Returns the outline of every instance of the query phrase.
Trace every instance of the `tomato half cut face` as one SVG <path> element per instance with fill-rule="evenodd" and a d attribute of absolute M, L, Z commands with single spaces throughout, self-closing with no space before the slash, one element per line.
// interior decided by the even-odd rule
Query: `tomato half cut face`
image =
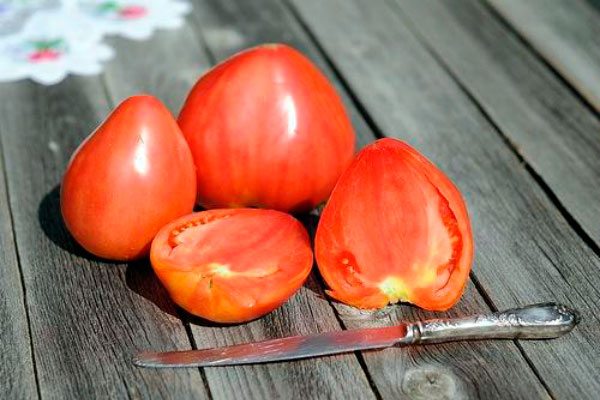
<path fill-rule="evenodd" d="M 378 308 L 400 301 L 409 302 L 428 310 L 444 310 L 455 304 L 461 295 L 469 274 L 473 255 L 472 235 L 466 207 L 459 192 L 452 182 L 430 162 L 407 144 L 397 140 L 388 138 L 379 140 L 363 149 L 338 182 L 322 214 L 316 234 L 315 251 L 319 269 L 330 289 L 329 294 L 340 301 L 361 308 Z"/>
<path fill-rule="evenodd" d="M 300 222 L 289 215 L 278 211 L 257 209 L 217 209 L 191 214 L 166 225 L 154 239 L 151 250 L 151 262 L 155 272 L 175 302 L 191 314 L 216 322 L 227 323 L 245 322 L 265 315 L 285 302 L 304 282 L 311 270 L 313 258 L 308 234 Z"/>

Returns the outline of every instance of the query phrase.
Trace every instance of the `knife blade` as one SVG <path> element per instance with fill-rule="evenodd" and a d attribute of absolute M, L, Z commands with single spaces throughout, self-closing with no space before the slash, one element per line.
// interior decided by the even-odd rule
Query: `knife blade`
<path fill-rule="evenodd" d="M 375 349 L 389 347 L 406 338 L 406 326 L 401 326 L 333 332 L 304 336 L 297 336 L 211 349 L 164 352 L 148 352 L 139 354 L 134 360 L 135 365 L 147 367 L 200 367 L 244 364 L 288 360 L 360 350 Z"/>
<path fill-rule="evenodd" d="M 305 336 L 296 336 L 217 348 L 164 352 L 145 352 L 139 354 L 133 359 L 135 366 L 161 368 L 168 367 L 202 367 L 225 366 L 290 360 L 364 350 L 380 349 L 400 345 L 424 344 L 463 340 L 488 339 L 547 339 L 559 337 L 573 329 L 579 320 L 579 314 L 569 307 L 553 303 L 543 303 L 490 314 L 454 319 L 438 319 L 385 327 L 370 328 L 324 333 Z"/>

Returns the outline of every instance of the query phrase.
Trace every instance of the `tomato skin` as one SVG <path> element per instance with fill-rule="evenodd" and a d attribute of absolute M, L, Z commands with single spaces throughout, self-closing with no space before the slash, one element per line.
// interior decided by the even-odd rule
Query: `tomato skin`
<path fill-rule="evenodd" d="M 408 145 L 398 140 L 388 138 L 379 140 L 363 149 L 339 180 L 322 214 L 316 233 L 315 252 L 318 268 L 331 290 L 327 293 L 341 301 L 360 308 L 379 308 L 398 301 L 405 301 L 429 310 L 446 310 L 458 301 L 468 278 L 473 256 L 473 242 L 469 219 L 464 201 L 455 185 L 428 160 Z"/>
<path fill-rule="evenodd" d="M 123 101 L 107 118 L 78 148 L 72 156 L 63 178 L 61 188 L 61 211 L 67 228 L 78 243 L 90 253 L 103 258 L 124 261 L 146 256 L 149 252 L 151 241 L 160 228 L 170 221 L 192 211 L 195 203 L 196 184 L 195 169 L 189 148 L 170 112 L 156 98 L 149 96 L 134 96 Z"/>
<path fill-rule="evenodd" d="M 179 116 L 178 122 L 190 146 L 198 171 L 198 202 L 206 208 L 221 208 L 249 206 L 296 212 L 312 209 L 328 197 L 338 178 L 353 158 L 355 142 L 352 126 L 339 97 L 332 86 L 316 67 L 303 55 L 286 45 L 272 44 L 257 47 L 238 53 L 202 76 L 191 91 Z"/>
<path fill-rule="evenodd" d="M 273 210 L 241 209 L 215 209 L 187 215 L 169 224 L 160 230 L 153 242 L 150 256 L 153 269 L 175 302 L 191 314 L 219 323 L 236 323 L 250 321 L 270 312 L 281 305 L 302 286 L 312 268 L 313 258 L 309 237 L 302 224 L 290 215 Z"/>

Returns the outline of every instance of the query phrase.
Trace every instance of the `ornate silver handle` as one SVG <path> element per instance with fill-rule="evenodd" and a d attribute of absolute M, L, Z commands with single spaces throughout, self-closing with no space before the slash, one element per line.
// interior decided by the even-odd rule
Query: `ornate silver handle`
<path fill-rule="evenodd" d="M 542 303 L 485 315 L 480 315 L 458 319 L 443 319 L 418 322 L 409 326 L 412 330 L 412 342 L 416 344 L 436 343 L 463 340 L 484 339 L 547 339 L 559 337 L 572 330 L 579 321 L 579 316 L 577 312 L 566 306 L 553 303 Z"/>

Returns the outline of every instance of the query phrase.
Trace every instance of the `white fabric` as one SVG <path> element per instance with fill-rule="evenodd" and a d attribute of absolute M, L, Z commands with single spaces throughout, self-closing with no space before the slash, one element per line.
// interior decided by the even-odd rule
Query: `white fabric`
<path fill-rule="evenodd" d="M 9 81 L 27 78 L 46 85 L 58 83 L 70 73 L 85 75 L 91 75 L 101 73 L 104 62 L 113 56 L 113 50 L 106 44 L 101 41 L 105 35 L 118 35 L 137 40 L 148 39 L 156 28 L 178 28 L 185 22 L 183 16 L 191 9 L 188 3 L 176 0 L 111 1 L 97 0 L 65 0 L 61 1 L 43 0 L 0 0 L 0 81 Z"/>

